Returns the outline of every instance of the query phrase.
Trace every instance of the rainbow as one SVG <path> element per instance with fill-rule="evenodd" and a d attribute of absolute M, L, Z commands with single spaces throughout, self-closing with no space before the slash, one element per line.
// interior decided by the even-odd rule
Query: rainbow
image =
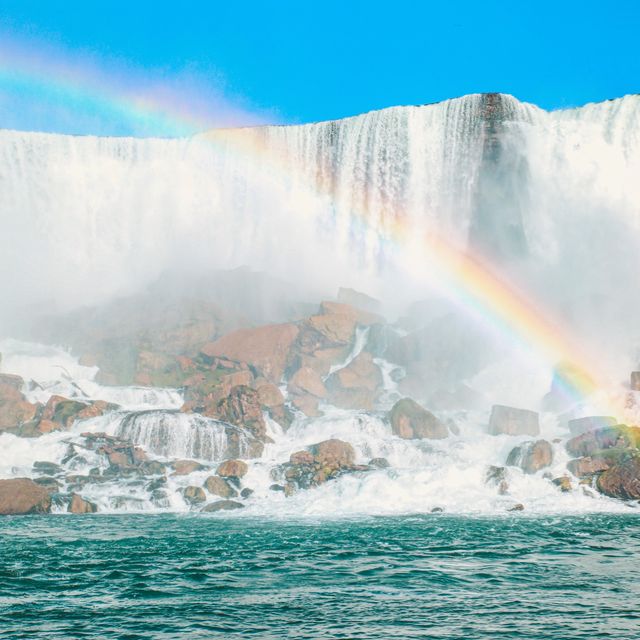
<path fill-rule="evenodd" d="M 383 227 L 374 227 L 367 211 L 351 211 L 355 223 L 376 234 L 380 240 L 402 250 L 409 269 L 424 268 L 425 260 L 436 271 L 444 293 L 471 316 L 487 323 L 511 342 L 516 342 L 556 367 L 556 375 L 567 396 L 577 404 L 590 400 L 603 414 L 622 415 L 622 405 L 614 390 L 618 387 L 604 377 L 596 361 L 575 343 L 563 326 L 522 290 L 517 288 L 483 257 L 459 249 L 444 239 L 431 233 L 415 242 L 415 230 L 409 228 L 402 211 L 394 211 Z M 95 81 L 90 73 L 70 74 L 54 64 L 45 65 L 46 75 L 42 70 L 42 61 L 17 65 L 0 50 L 0 88 L 24 92 L 35 99 L 49 91 L 60 95 L 70 109 L 95 107 L 98 116 L 114 119 L 122 118 L 165 131 L 170 135 L 187 135 L 208 129 L 211 122 L 209 115 L 189 111 L 168 99 L 151 95 L 144 96 Z M 285 172 L 284 161 L 260 146 L 252 136 L 225 136 L 226 151 L 231 141 L 236 152 L 251 159 L 268 163 L 271 170 Z M 214 132 L 200 137 L 216 147 L 219 143 L 219 135 Z M 314 185 L 307 185 L 311 196 L 326 196 Z"/>

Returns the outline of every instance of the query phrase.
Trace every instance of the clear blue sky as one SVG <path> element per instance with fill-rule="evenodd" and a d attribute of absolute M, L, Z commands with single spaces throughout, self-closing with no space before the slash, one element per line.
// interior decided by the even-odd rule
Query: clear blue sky
<path fill-rule="evenodd" d="M 99 84 L 135 94 L 135 85 L 153 84 L 155 97 L 181 103 L 181 112 L 190 109 L 189 103 L 212 125 L 276 121 L 286 123 L 336 118 L 396 104 L 422 104 L 474 92 L 503 91 L 546 108 L 577 105 L 640 91 L 640 0 L 408 2 L 408 0 L 297 2 L 0 0 L 0 60 L 5 70 L 21 66 L 20 55 L 33 58 L 29 63 L 29 72 L 55 80 L 65 60 L 84 69 L 75 80 L 90 93 L 87 74 L 101 78 Z M 117 122 L 123 113 L 95 113 L 95 107 L 87 106 L 78 96 L 59 98 L 59 103 L 47 110 L 46 103 L 55 101 L 48 88 L 26 89 L 23 82 L 6 80 L 0 83 L 0 127 L 88 132 L 93 124 L 97 133 L 127 133 L 136 124 Z M 198 96 L 222 115 L 218 119 L 206 105 L 196 106 Z M 142 133 L 153 133 L 154 122 Z M 91 119 L 82 110 L 94 109 Z"/>

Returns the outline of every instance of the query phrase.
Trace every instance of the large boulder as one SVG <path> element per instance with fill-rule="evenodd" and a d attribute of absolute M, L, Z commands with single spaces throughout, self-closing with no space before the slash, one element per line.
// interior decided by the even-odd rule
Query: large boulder
<path fill-rule="evenodd" d="M 356 356 L 349 364 L 333 373 L 327 380 L 327 387 L 330 393 L 330 402 L 339 407 L 347 409 L 372 410 L 374 406 L 378 391 L 382 385 L 382 374 L 379 367 L 373 361 L 373 356 L 365 351 Z"/>
<path fill-rule="evenodd" d="M 204 491 L 201 487 L 191 485 L 184 488 L 182 492 L 185 501 L 192 505 L 200 504 L 206 501 L 206 495 Z"/>
<path fill-rule="evenodd" d="M 584 433 L 569 440 L 566 445 L 567 452 L 576 457 L 591 456 L 602 450 L 613 448 L 622 449 L 638 449 L 640 446 L 640 427 L 630 427 L 626 425 L 618 425 L 610 427 L 604 427 Z"/>
<path fill-rule="evenodd" d="M 204 486 L 209 493 L 224 498 L 228 498 L 237 497 L 238 493 L 225 479 L 219 476 L 210 476 L 205 480 Z"/>
<path fill-rule="evenodd" d="M 331 439 L 310 446 L 309 451 L 316 461 L 323 466 L 330 466 L 347 467 L 353 465 L 355 458 L 355 451 L 350 443 L 336 439 Z"/>
<path fill-rule="evenodd" d="M 317 371 L 307 366 L 303 366 L 295 372 L 289 381 L 289 392 L 300 395 L 309 394 L 320 399 L 326 398 L 328 393 L 324 383 Z"/>
<path fill-rule="evenodd" d="M 18 376 L 7 374 L 0 374 L 0 431 L 20 426 L 32 420 L 36 417 L 38 410 L 41 406 L 28 402 L 21 391 L 23 384 L 23 380 Z"/>
<path fill-rule="evenodd" d="M 264 442 L 266 438 L 266 425 L 258 392 L 250 387 L 242 385 L 232 388 L 229 394 L 218 403 L 214 411 L 206 411 L 205 415 L 216 418 L 230 424 L 245 428 L 253 434 L 259 441 Z"/>
<path fill-rule="evenodd" d="M 404 439 L 442 439 L 449 436 L 447 426 L 432 414 L 410 398 L 403 398 L 395 403 L 388 416 L 394 434 Z"/>
<path fill-rule="evenodd" d="M 98 509 L 97 505 L 90 501 L 83 498 L 79 495 L 74 493 L 68 506 L 67 511 L 70 513 L 79 514 L 96 513 Z"/>
<path fill-rule="evenodd" d="M 284 373 L 288 358 L 290 349 L 298 334 L 298 328 L 295 324 L 284 323 L 234 331 L 203 347 L 201 351 L 205 356 L 227 358 L 233 361 L 246 362 L 268 380 L 275 383 L 279 383 Z"/>
<path fill-rule="evenodd" d="M 173 470 L 175 471 L 171 474 L 174 476 L 178 476 L 189 475 L 194 472 L 202 470 L 205 468 L 202 464 L 196 461 L 192 460 L 177 460 L 172 463 Z"/>
<path fill-rule="evenodd" d="M 493 405 L 489 422 L 489 434 L 494 435 L 504 434 L 511 435 L 521 435 L 538 436 L 540 431 L 538 414 L 534 411 L 522 409 L 501 405 Z"/>
<path fill-rule="evenodd" d="M 248 471 L 248 467 L 247 463 L 241 460 L 231 459 L 223 462 L 219 465 L 216 471 L 217 475 L 223 478 L 242 478 Z"/>
<path fill-rule="evenodd" d="M 569 420 L 567 425 L 572 436 L 577 436 L 593 430 L 605 427 L 612 427 L 618 424 L 617 420 L 613 417 L 609 416 L 590 416 Z"/>
<path fill-rule="evenodd" d="M 640 457 L 632 457 L 625 461 L 618 464 L 603 472 L 597 479 L 597 488 L 604 494 L 608 496 L 625 500 L 640 500 Z"/>
<path fill-rule="evenodd" d="M 0 480 L 0 515 L 17 515 L 43 513 L 49 513 L 51 506 L 51 499 L 50 495 L 46 489 L 40 486 L 30 479 L 24 478 Z"/>
<path fill-rule="evenodd" d="M 200 511 L 209 513 L 221 511 L 234 510 L 240 509 L 244 507 L 244 504 L 231 500 L 221 500 L 207 505 Z"/>
<path fill-rule="evenodd" d="M 551 465 L 553 458 L 553 449 L 551 444 L 545 440 L 538 440 L 523 443 L 512 449 L 507 458 L 506 464 L 509 466 L 515 466 L 520 467 L 526 474 L 533 474 L 542 469 Z"/>

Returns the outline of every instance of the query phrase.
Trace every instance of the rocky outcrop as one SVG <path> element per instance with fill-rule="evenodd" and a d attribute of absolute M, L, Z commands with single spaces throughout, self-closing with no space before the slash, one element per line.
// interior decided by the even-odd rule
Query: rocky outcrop
<path fill-rule="evenodd" d="M 382 374 L 379 367 L 373 361 L 373 356 L 366 352 L 362 352 L 346 366 L 333 373 L 327 380 L 326 384 L 330 395 L 329 400 L 331 404 L 345 409 L 368 410 L 373 410 L 379 391 L 382 386 Z"/>
<path fill-rule="evenodd" d="M 638 449 L 640 445 L 640 427 L 630 427 L 626 425 L 617 425 L 612 427 L 605 427 L 591 431 L 575 437 L 568 441 L 566 445 L 567 451 L 572 455 L 577 457 L 586 456 L 591 456 L 600 451 L 605 449 L 614 448 L 622 449 L 629 448 Z"/>
<path fill-rule="evenodd" d="M 567 424 L 570 432 L 572 436 L 577 436 L 587 432 L 606 427 L 612 427 L 618 424 L 617 420 L 613 417 L 609 416 L 589 416 L 586 417 L 569 420 Z"/>
<path fill-rule="evenodd" d="M 599 491 L 610 497 L 626 500 L 640 500 L 640 456 L 634 456 L 625 460 L 605 471 L 598 477 L 596 485 Z"/>
<path fill-rule="evenodd" d="M 245 362 L 266 379 L 277 384 L 282 378 L 289 356 L 290 349 L 298 334 L 298 328 L 294 323 L 269 325 L 250 329 L 241 329 L 230 333 L 211 343 L 204 346 L 201 351 L 205 356 L 223 358 L 238 362 Z"/>
<path fill-rule="evenodd" d="M 432 414 L 410 398 L 404 398 L 395 403 L 388 416 L 394 434 L 404 439 L 442 439 L 449 436 L 447 426 Z"/>
<path fill-rule="evenodd" d="M 96 513 L 98 509 L 97 505 L 88 500 L 84 499 L 79 495 L 74 493 L 71 497 L 71 500 L 68 506 L 67 510 L 69 513 L 80 514 Z"/>
<path fill-rule="evenodd" d="M 252 433 L 259 442 L 266 442 L 266 425 L 258 392 L 250 387 L 241 385 L 232 388 L 228 396 L 222 399 L 217 405 L 214 411 L 208 411 L 204 414 L 218 419 L 233 425 L 243 427 Z"/>
<path fill-rule="evenodd" d="M 545 440 L 538 440 L 523 443 L 512 449 L 507 458 L 506 464 L 509 466 L 516 466 L 520 468 L 527 474 L 533 474 L 542 469 L 550 466 L 553 460 L 553 449 L 551 444 Z"/>
<path fill-rule="evenodd" d="M 506 434 L 509 435 L 521 435 L 538 436 L 540 431 L 538 414 L 533 411 L 501 405 L 493 405 L 489 422 L 489 434 L 494 435 Z"/>
<path fill-rule="evenodd" d="M 313 444 L 309 449 L 293 453 L 290 457 L 289 462 L 279 466 L 273 473 L 273 479 L 282 482 L 271 486 L 272 490 L 283 491 L 287 497 L 299 490 L 314 487 L 345 474 L 360 471 L 368 471 L 373 468 L 366 465 L 354 465 L 355 453 L 350 443 L 335 439 Z"/>
<path fill-rule="evenodd" d="M 23 384 L 23 379 L 17 376 L 6 374 L 0 374 L 0 432 L 4 430 L 19 427 L 35 418 L 39 409 L 38 405 L 28 402 L 21 391 Z"/>
<path fill-rule="evenodd" d="M 49 513 L 51 506 L 51 498 L 46 489 L 40 486 L 30 479 L 24 478 L 17 478 L 13 479 L 0 480 L 0 515 L 23 515 L 28 514 Z"/>

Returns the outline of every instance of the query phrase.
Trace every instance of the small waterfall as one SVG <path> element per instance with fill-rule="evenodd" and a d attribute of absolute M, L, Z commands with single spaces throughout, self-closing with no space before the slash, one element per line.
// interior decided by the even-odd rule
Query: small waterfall
<path fill-rule="evenodd" d="M 145 411 L 125 414 L 115 431 L 114 435 L 133 442 L 152 454 L 172 458 L 195 458 L 210 461 L 218 461 L 232 457 L 250 458 L 250 436 L 244 429 L 200 415 L 166 411 Z"/>

